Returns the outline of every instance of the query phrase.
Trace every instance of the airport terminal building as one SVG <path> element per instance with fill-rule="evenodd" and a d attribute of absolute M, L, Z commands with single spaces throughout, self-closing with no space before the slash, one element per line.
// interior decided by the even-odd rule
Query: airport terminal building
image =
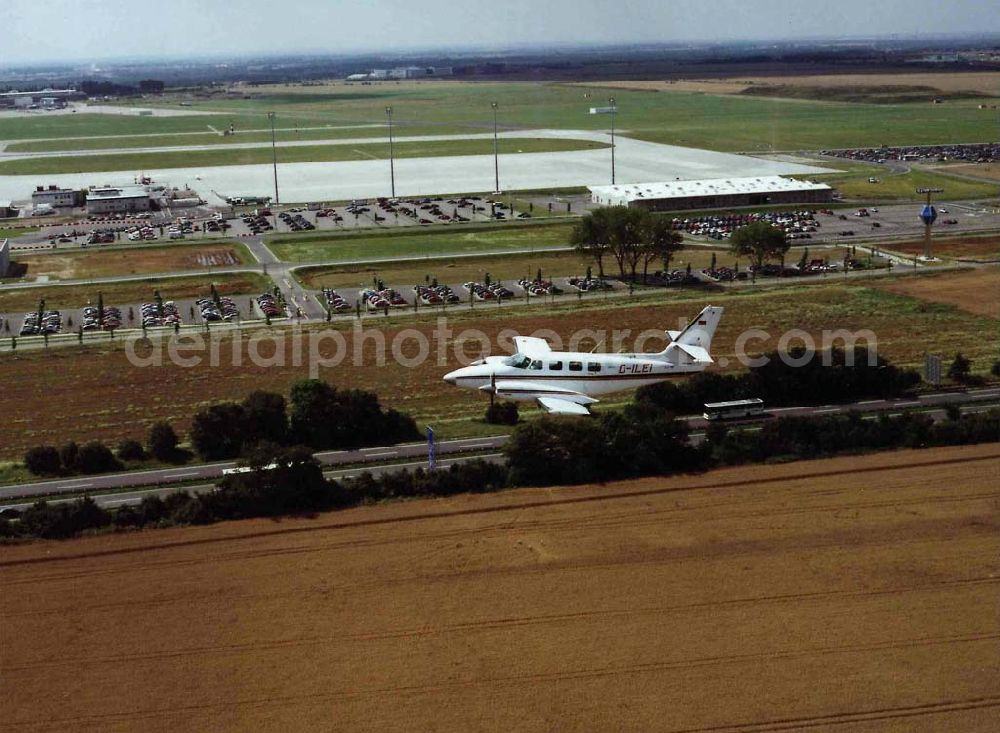
<path fill-rule="evenodd" d="M 597 186 L 589 187 L 594 204 L 605 206 L 625 206 L 656 211 L 667 211 L 789 204 L 819 204 L 832 202 L 834 189 L 825 184 L 802 181 L 776 176 L 722 179 L 682 180 L 670 182 Z"/>
<path fill-rule="evenodd" d="M 150 210 L 150 194 L 144 186 L 132 185 L 134 186 L 108 187 L 97 187 L 91 188 L 87 196 L 86 206 L 88 214 L 123 213 L 146 211 Z"/>

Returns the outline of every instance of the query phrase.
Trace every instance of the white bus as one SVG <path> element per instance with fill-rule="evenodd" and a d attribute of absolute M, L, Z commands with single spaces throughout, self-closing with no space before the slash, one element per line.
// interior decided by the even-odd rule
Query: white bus
<path fill-rule="evenodd" d="M 763 400 L 759 398 L 704 404 L 703 417 L 707 420 L 720 420 L 753 417 L 763 415 Z"/>
<path fill-rule="evenodd" d="M 223 469 L 222 475 L 225 476 L 248 473 L 254 472 L 255 468 L 248 466 L 241 466 L 243 467 L 238 467 Z M 273 463 L 260 467 L 260 470 L 265 471 L 273 470 L 279 467 L 277 463 Z"/>

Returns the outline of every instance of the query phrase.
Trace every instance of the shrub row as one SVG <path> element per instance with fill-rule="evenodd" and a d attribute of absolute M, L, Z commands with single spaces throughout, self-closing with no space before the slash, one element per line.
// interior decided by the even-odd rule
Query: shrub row
<path fill-rule="evenodd" d="M 19 523 L 0 518 L 0 537 L 63 538 L 113 525 L 121 528 L 189 524 L 205 524 L 221 520 L 315 512 L 404 497 L 446 496 L 466 492 L 485 492 L 515 486 L 591 483 L 613 479 L 703 470 L 713 466 L 828 456 L 849 451 L 970 444 L 1000 440 L 1000 409 L 966 415 L 953 414 L 939 423 L 924 415 L 912 413 L 867 419 L 858 414 L 783 418 L 765 423 L 758 429 L 712 425 L 700 447 L 690 446 L 686 424 L 648 405 L 634 405 L 619 415 L 607 415 L 593 421 L 549 416 L 517 428 L 506 448 L 508 466 L 477 460 L 433 472 L 423 470 L 394 472 L 375 476 L 368 472 L 349 480 L 327 480 L 309 448 L 261 444 L 250 453 L 244 464 L 251 470 L 225 477 L 214 491 L 197 495 L 182 492 L 144 499 L 141 504 L 107 511 L 88 499 L 53 505 L 40 502 L 22 513 Z"/>
<path fill-rule="evenodd" d="M 678 414 L 700 413 L 705 403 L 760 397 L 769 405 L 810 405 L 827 403 L 833 399 L 845 401 L 867 398 L 885 398 L 901 395 L 918 384 L 921 376 L 915 371 L 895 367 L 866 347 L 857 347 L 848 352 L 838 348 L 814 353 L 808 360 L 804 349 L 793 349 L 787 352 L 774 352 L 764 355 L 762 364 L 750 367 L 747 372 L 732 375 L 715 372 L 702 372 L 681 383 L 664 382 L 639 389 L 636 396 L 637 402 L 647 402 Z"/>

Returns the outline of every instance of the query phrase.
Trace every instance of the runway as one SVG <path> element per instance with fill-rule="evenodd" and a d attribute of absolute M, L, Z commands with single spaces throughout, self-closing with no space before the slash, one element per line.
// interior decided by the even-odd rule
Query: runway
<path fill-rule="evenodd" d="M 616 136 L 616 183 L 635 183 L 754 176 L 823 174 L 830 170 L 792 162 L 653 143 Z M 278 177 L 282 202 L 332 201 L 389 196 L 390 176 L 388 160 L 372 160 L 281 164 L 279 147 Z M 556 189 L 608 184 L 611 176 L 611 149 L 505 155 L 500 157 L 500 182 L 502 190 Z M 400 158 L 395 161 L 395 186 L 398 197 L 494 190 L 494 158 L 490 154 L 420 158 Z M 221 203 L 211 192 L 223 195 L 271 195 L 274 189 L 272 167 L 268 164 L 192 168 L 148 169 L 143 171 L 158 183 L 179 187 L 189 186 L 212 203 Z M 133 182 L 136 170 L 43 176 L 46 184 L 74 188 L 106 184 L 118 185 Z M 610 134 L 576 130 L 533 130 L 502 133 L 508 138 L 584 139 L 611 145 Z M 22 200 L 38 185 L 38 175 L 0 176 L 0 199 Z M 354 138 L 329 144 L 385 143 L 384 138 Z M 484 135 L 452 136 L 455 140 L 480 138 Z M 435 136 L 423 139 L 449 139 L 449 136 Z M 28 157 L 10 155 L 5 160 Z M 170 148 L 175 153 L 184 148 Z"/>

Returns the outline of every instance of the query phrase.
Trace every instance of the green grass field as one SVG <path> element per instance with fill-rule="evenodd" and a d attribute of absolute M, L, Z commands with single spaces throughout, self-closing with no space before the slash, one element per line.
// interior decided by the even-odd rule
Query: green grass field
<path fill-rule="evenodd" d="M 501 128 L 607 129 L 609 118 L 589 115 L 589 107 L 602 105 L 614 93 L 619 109 L 617 123 L 624 134 L 650 141 L 730 151 L 807 150 L 842 147 L 988 141 L 996 139 L 996 117 L 977 109 L 976 100 L 952 100 L 942 104 L 862 104 L 673 92 L 663 93 L 546 83 L 470 83 L 446 81 L 348 87 L 343 85 L 297 89 L 259 87 L 254 98 L 197 100 L 189 110 L 221 113 L 180 117 L 144 117 L 83 114 L 50 116 L 38 115 L 0 120 L 0 140 L 38 140 L 44 138 L 204 132 L 234 124 L 238 130 L 259 130 L 266 127 L 266 112 L 276 110 L 280 128 L 385 123 L 384 106 L 391 104 L 402 133 L 421 134 L 462 128 L 492 130 L 492 101 L 498 101 Z M 176 107 L 167 97 L 160 106 Z"/>
<path fill-rule="evenodd" d="M 439 257 L 443 255 L 474 254 L 478 252 L 514 252 L 567 245 L 572 223 L 561 221 L 543 224 L 526 223 L 503 226 L 477 225 L 452 225 L 379 233 L 345 234 L 279 235 L 270 237 L 267 241 L 270 248 L 279 259 L 289 262 L 332 261 L 366 261 L 397 257 Z"/>
<path fill-rule="evenodd" d="M 951 199 L 967 199 L 984 198 L 996 195 L 1000 190 L 1000 185 L 986 182 L 979 183 L 972 181 L 923 170 L 915 170 L 899 175 L 886 175 L 884 168 L 875 170 L 859 172 L 854 171 L 831 175 L 810 177 L 810 179 L 825 182 L 837 188 L 846 198 L 866 201 L 917 200 L 923 197 L 915 192 L 918 188 L 939 187 L 945 190 L 944 197 Z M 878 177 L 879 183 L 869 183 L 869 177 Z"/>
<path fill-rule="evenodd" d="M 0 174 L 12 175 L 74 173 L 101 171 L 140 170 L 258 164 L 272 162 L 271 147 L 247 149 L 193 150 L 156 153 L 128 153 L 76 156 L 55 156 L 7 161 L 0 164 Z M 278 163 L 348 161 L 389 158 L 388 144 L 312 145 L 278 148 Z M 395 158 L 476 155 L 493 154 L 493 141 L 488 139 L 396 143 L 394 147 Z M 527 153 L 598 149 L 608 146 L 597 142 L 567 139 L 523 139 L 500 140 L 499 151 L 504 155 Z"/>
<path fill-rule="evenodd" d="M 982 112 L 973 100 L 952 101 L 941 105 L 918 104 L 874 105 L 681 93 L 661 93 L 543 83 L 491 83 L 427 82 L 423 83 L 364 87 L 320 87 L 294 94 L 287 90 L 262 88 L 263 99 L 206 101 L 204 107 L 232 113 L 263 112 L 272 107 L 292 116 L 332 116 L 338 123 L 384 121 L 384 106 L 392 103 L 396 119 L 411 124 L 452 124 L 486 127 L 492 122 L 491 100 L 498 101 L 500 125 L 513 127 L 605 130 L 610 122 L 607 117 L 589 115 L 589 107 L 604 104 L 610 94 L 615 94 L 619 110 L 617 122 L 624 134 L 651 141 L 722 150 L 790 150 L 902 144 L 987 141 L 995 139 L 995 117 Z"/>

